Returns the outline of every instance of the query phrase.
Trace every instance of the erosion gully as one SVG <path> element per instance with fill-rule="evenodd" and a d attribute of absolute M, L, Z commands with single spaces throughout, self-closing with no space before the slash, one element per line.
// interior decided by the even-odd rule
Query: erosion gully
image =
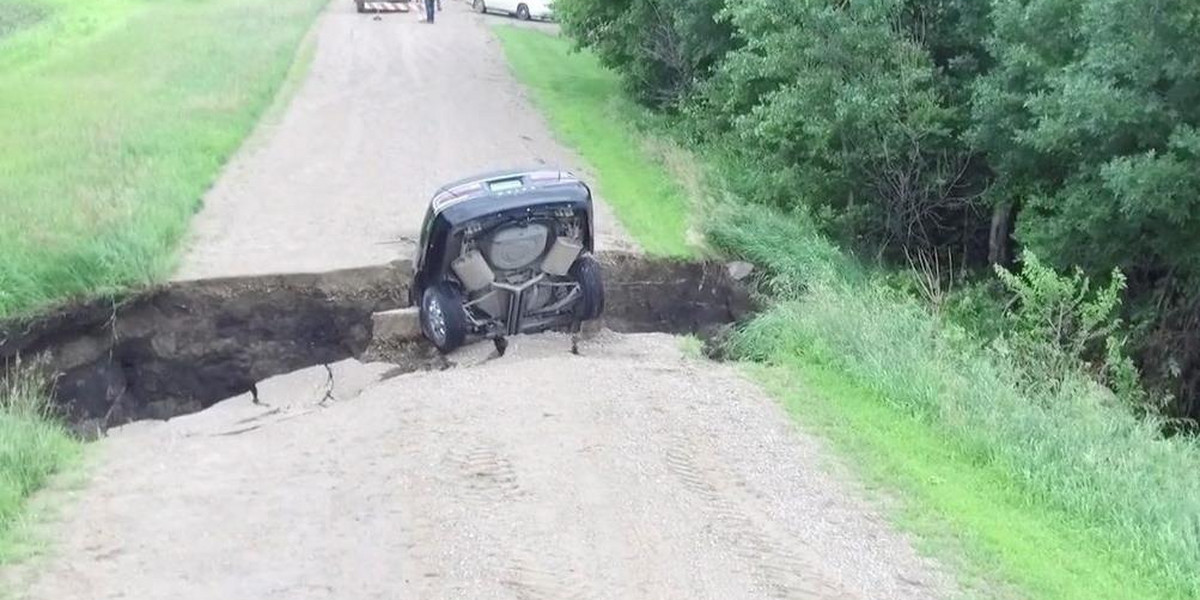
<path fill-rule="evenodd" d="M 174 282 L 113 297 L 62 307 L 44 315 L 0 323 L 0 362 L 32 364 L 51 377 L 53 402 L 80 436 L 91 439 L 109 428 L 141 419 L 165 419 L 202 410 L 225 399 L 254 391 L 256 382 L 281 374 L 352 358 L 393 363 L 400 372 L 444 368 L 449 364 L 427 343 L 375 340 L 372 329 L 373 313 L 406 307 L 413 266 L 406 260 L 385 265 L 312 274 L 287 274 Z M 659 259 L 620 253 L 604 253 L 599 255 L 605 271 L 606 307 L 600 326 L 621 333 L 654 332 L 697 335 L 712 341 L 756 308 L 742 280 L 746 271 L 720 262 Z"/>

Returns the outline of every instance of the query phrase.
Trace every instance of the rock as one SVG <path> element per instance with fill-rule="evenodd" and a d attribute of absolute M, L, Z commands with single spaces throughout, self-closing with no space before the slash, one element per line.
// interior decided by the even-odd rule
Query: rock
<path fill-rule="evenodd" d="M 401 309 L 377 312 L 372 315 L 373 331 L 373 336 L 376 341 L 389 341 L 416 340 L 422 336 L 419 318 L 419 310 L 415 306 Z"/>
<path fill-rule="evenodd" d="M 60 346 L 55 354 L 56 366 L 61 370 L 69 369 L 88 364 L 101 359 L 112 349 L 112 337 L 82 335 L 78 339 L 69 340 Z"/>
<path fill-rule="evenodd" d="M 751 275 L 754 270 L 754 266 L 750 263 L 743 261 L 735 261 L 727 264 L 726 268 L 729 275 L 734 281 L 742 281 Z"/>

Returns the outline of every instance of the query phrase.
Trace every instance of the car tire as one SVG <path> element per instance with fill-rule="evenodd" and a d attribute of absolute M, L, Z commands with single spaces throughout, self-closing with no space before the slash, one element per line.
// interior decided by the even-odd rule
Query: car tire
<path fill-rule="evenodd" d="M 531 19 L 531 15 L 528 6 L 524 4 L 520 4 L 517 8 L 516 17 L 521 20 L 528 21 Z"/>
<path fill-rule="evenodd" d="M 463 344 L 466 337 L 466 314 L 461 293 L 454 286 L 447 282 L 441 282 L 430 286 L 423 293 L 419 313 L 422 332 L 429 341 L 443 354 L 451 352 Z"/>
<path fill-rule="evenodd" d="M 593 320 L 601 316 L 604 309 L 605 299 L 601 264 L 590 254 L 584 254 L 573 263 L 569 273 L 579 285 L 582 296 L 575 309 L 575 315 L 581 321 Z"/>
<path fill-rule="evenodd" d="M 486 13 L 487 11 L 485 0 L 472 0 L 472 9 L 482 14 Z"/>

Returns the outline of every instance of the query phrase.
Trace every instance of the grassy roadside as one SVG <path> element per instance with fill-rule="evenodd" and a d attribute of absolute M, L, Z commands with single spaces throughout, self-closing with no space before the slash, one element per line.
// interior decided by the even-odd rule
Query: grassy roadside
<path fill-rule="evenodd" d="M 167 275 L 175 264 L 177 246 L 206 189 L 273 100 L 294 61 L 298 44 L 327 0 L 280 2 L 269 0 L 91 0 L 18 0 L 22 9 L 9 8 L 12 24 L 0 44 L 0 246 L 0 318 L 67 298 L 153 281 Z"/>
<path fill-rule="evenodd" d="M 172 270 L 177 246 L 203 194 L 225 162 L 278 97 L 282 85 L 292 81 L 311 53 L 296 50 L 326 0 L 279 2 L 268 0 L 7 0 L 0 3 L 0 258 L 0 318 L 10 317 L 58 301 L 159 279 Z M 80 453 L 79 445 L 47 413 L 45 389 L 35 375 L 22 371 L 0 379 L 0 563 L 21 556 L 19 529 L 28 497 Z"/>
<path fill-rule="evenodd" d="M 1020 597 L 1065 600 L 1105 600 L 1173 598 L 1189 597 L 1167 580 L 1129 568 L 1137 557 L 1112 549 L 1102 534 L 1082 525 L 1070 515 L 1027 500 L 1007 472 L 983 460 L 936 429 L 912 419 L 864 387 L 850 382 L 844 373 L 799 356 L 794 361 L 769 367 L 752 366 L 749 372 L 793 414 L 802 427 L 831 442 L 838 455 L 854 463 L 858 475 L 900 501 L 889 503 L 892 520 L 904 529 L 917 535 L 922 550 L 954 568 L 969 597 L 1001 597 L 1014 593 Z"/>
<path fill-rule="evenodd" d="M 1153 421 L 1141 420 L 1082 372 L 1033 387 L 1024 384 L 1026 366 L 1002 349 L 979 345 L 977 338 L 871 273 L 829 262 L 834 249 L 805 219 L 771 213 L 759 207 L 732 207 L 709 230 L 713 242 L 769 269 L 779 295 L 773 306 L 740 331 L 731 349 L 736 357 L 770 366 L 767 382 L 806 427 L 815 425 L 858 464 L 863 475 L 901 493 L 900 525 L 923 537 L 932 553 L 959 565 L 965 575 L 984 574 L 1019 591 L 1022 597 L 1043 599 L 1194 599 L 1200 586 L 1195 567 L 1200 561 L 1200 479 L 1193 474 L 1200 450 L 1194 439 L 1162 437 Z"/>
<path fill-rule="evenodd" d="M 23 518 L 26 499 L 44 484 L 50 476 L 69 464 L 79 456 L 81 446 L 63 427 L 49 418 L 44 383 L 36 372 L 26 369 L 15 368 L 0 381 L 0 564 L 20 557 L 21 535 L 15 531 Z"/>
<path fill-rule="evenodd" d="M 614 209 L 622 225 L 647 253 L 668 256 L 686 256 L 695 252 L 687 240 L 690 207 L 682 186 L 665 171 L 660 160 L 647 151 L 639 135 L 628 126 L 628 115 L 637 109 L 621 96 L 618 78 L 601 68 L 589 53 L 569 53 L 569 42 L 564 39 L 513 26 L 497 26 L 495 30 L 517 78 L 528 87 L 538 108 L 546 115 L 560 140 L 577 151 L 596 171 L 598 190 Z"/>
<path fill-rule="evenodd" d="M 1196 556 L 1200 549 L 1200 483 L 1193 474 L 1200 451 L 1191 441 L 1161 439 L 1152 427 L 1109 405 L 1103 393 L 1080 381 L 1046 397 L 1029 397 L 1013 385 L 1012 366 L 963 349 L 950 331 L 919 307 L 890 290 L 802 221 L 754 208 L 734 207 L 710 233 L 712 242 L 767 268 L 771 286 L 785 297 L 738 338 L 736 352 L 757 364 L 749 369 L 788 409 L 802 426 L 821 434 L 853 464 L 861 477 L 899 499 L 891 515 L 898 526 L 917 535 L 923 549 L 955 568 L 975 596 L 1057 600 L 1191 598 L 1197 593 Z M 619 87 L 589 57 L 569 54 L 569 43 L 532 31 L 505 28 L 499 31 L 514 70 L 539 101 L 553 128 L 605 177 L 628 177 L 613 140 L 634 140 L 639 136 L 632 119 L 610 111 L 609 118 L 587 120 L 604 106 L 621 106 Z M 613 206 L 638 241 L 661 234 L 639 224 L 658 203 L 635 189 Z M 661 165 L 639 161 L 659 174 L 646 180 L 668 177 Z"/>

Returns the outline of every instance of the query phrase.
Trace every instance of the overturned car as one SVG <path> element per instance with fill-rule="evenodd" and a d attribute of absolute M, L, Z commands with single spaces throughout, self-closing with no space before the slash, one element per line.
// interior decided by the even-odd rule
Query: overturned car
<path fill-rule="evenodd" d="M 558 329 L 577 329 L 582 322 L 599 318 L 605 305 L 601 266 L 594 257 L 594 217 L 591 191 L 586 184 L 568 172 L 553 170 L 515 170 L 478 175 L 445 185 L 435 193 L 424 219 L 414 264 L 415 271 L 410 301 L 418 306 L 422 332 L 441 352 L 450 352 L 463 344 L 469 336 L 497 339 L 512 335 Z"/>

